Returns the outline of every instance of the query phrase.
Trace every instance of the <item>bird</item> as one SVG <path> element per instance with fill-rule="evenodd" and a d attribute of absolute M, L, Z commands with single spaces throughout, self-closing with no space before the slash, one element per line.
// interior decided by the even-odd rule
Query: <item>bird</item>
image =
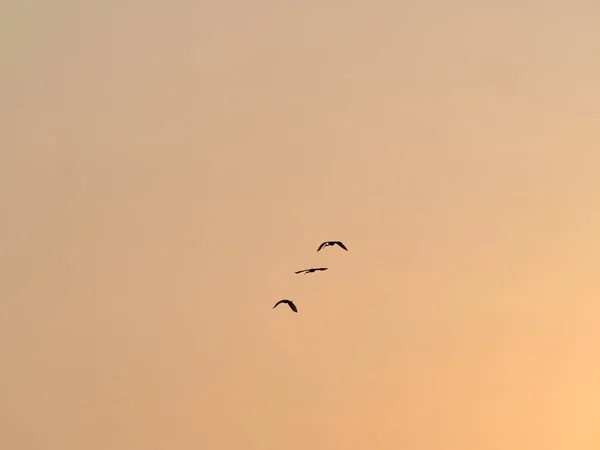
<path fill-rule="evenodd" d="M 324 271 L 329 269 L 327 268 L 309 268 L 311 269 L 306 269 L 297 271 L 294 273 L 298 274 L 304 272 L 304 274 L 316 272 L 314 271 Z"/>
<path fill-rule="evenodd" d="M 287 303 L 292 310 L 292 312 L 293 310 L 296 314 L 298 311 L 295 305 L 292 301 L 285 299 L 279 301 L 274 305 L 273 309 L 281 303 Z"/>
<path fill-rule="evenodd" d="M 317 252 L 319 251 L 323 248 L 329 246 L 333 246 L 337 244 L 338 245 L 345 250 L 348 251 L 348 250 L 344 244 L 340 241 L 326 241 L 328 242 L 324 242 L 318 247 Z"/>

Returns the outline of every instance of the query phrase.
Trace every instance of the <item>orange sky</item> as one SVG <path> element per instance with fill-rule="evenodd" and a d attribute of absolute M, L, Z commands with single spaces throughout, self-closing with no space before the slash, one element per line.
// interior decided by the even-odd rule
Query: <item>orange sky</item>
<path fill-rule="evenodd" d="M 54 1 L 11 2 L 3 20 L 0 118 L 4 126 L 0 143 L 1 266 L 0 301 L 0 449 L 25 450 L 597 450 L 600 446 L 600 128 L 600 9 L 595 1 L 416 1 L 254 2 Z M 331 247 L 316 253 L 320 241 L 342 239 L 351 251 Z M 280 298 L 293 298 L 300 312 L 271 307 Z M 296 276 L 293 271 L 313 266 L 330 267 L 327 272 Z"/>

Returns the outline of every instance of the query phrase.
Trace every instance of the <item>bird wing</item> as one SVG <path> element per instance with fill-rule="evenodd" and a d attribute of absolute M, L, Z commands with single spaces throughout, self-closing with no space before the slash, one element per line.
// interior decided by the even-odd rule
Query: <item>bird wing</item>
<path fill-rule="evenodd" d="M 297 313 L 298 311 L 295 305 L 292 301 L 289 301 L 288 303 L 290 307 L 293 311 Z"/>
<path fill-rule="evenodd" d="M 328 268 L 316 268 L 318 269 L 314 269 L 316 270 L 325 271 L 323 270 L 328 270 Z"/>
<path fill-rule="evenodd" d="M 328 244 L 328 242 L 324 242 L 321 244 L 320 245 L 317 250 L 317 252 L 321 250 L 322 248 Z"/>
<path fill-rule="evenodd" d="M 289 301 L 287 300 L 281 300 L 279 301 L 275 304 L 273 308 L 274 308 L 280 304 L 283 303 L 289 303 Z"/>
<path fill-rule="evenodd" d="M 306 269 L 302 270 L 301 270 L 294 272 L 297 274 L 301 273 L 306 271 Z"/>
<path fill-rule="evenodd" d="M 335 243 L 345 250 L 348 251 L 348 250 L 345 245 L 341 242 L 340 241 L 336 241 Z"/>

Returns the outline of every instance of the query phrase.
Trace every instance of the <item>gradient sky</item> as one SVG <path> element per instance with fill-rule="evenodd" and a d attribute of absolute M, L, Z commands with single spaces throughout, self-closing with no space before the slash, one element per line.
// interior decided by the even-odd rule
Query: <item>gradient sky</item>
<path fill-rule="evenodd" d="M 598 1 L 305 1 L 144 1 L 8 0 L 1 15 L 0 135 L 0 265 L 0 448 L 14 450 L 595 450 L 600 446 L 600 10 Z M 320 241 L 342 239 L 351 251 L 331 247 L 316 253 Z M 300 313 L 272 305 L 282 297 L 295 300 Z M 327 272 L 298 276 L 293 271 L 312 266 L 330 267 Z"/>

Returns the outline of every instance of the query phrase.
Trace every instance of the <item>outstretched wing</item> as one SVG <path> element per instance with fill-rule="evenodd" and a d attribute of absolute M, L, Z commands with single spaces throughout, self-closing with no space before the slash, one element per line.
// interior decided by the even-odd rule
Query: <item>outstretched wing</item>
<path fill-rule="evenodd" d="M 316 268 L 315 270 L 323 271 L 328 270 L 328 268 Z"/>
<path fill-rule="evenodd" d="M 320 245 L 317 250 L 317 252 L 321 250 L 322 248 L 328 244 L 328 242 L 324 242 L 321 244 Z"/>
<path fill-rule="evenodd" d="M 283 303 L 289 303 L 289 301 L 287 300 L 281 300 L 279 301 L 275 304 L 273 308 L 274 308 L 280 304 Z"/>
<path fill-rule="evenodd" d="M 297 274 L 304 272 L 308 271 L 306 270 L 308 269 L 303 269 L 305 270 L 301 270 L 294 272 Z"/>
<path fill-rule="evenodd" d="M 339 245 L 342 248 L 347 251 L 348 251 L 348 250 L 344 244 L 340 241 L 336 241 L 335 244 Z"/>
<path fill-rule="evenodd" d="M 298 311 L 295 305 L 292 301 L 289 301 L 288 303 L 290 307 L 293 311 L 297 313 Z"/>

